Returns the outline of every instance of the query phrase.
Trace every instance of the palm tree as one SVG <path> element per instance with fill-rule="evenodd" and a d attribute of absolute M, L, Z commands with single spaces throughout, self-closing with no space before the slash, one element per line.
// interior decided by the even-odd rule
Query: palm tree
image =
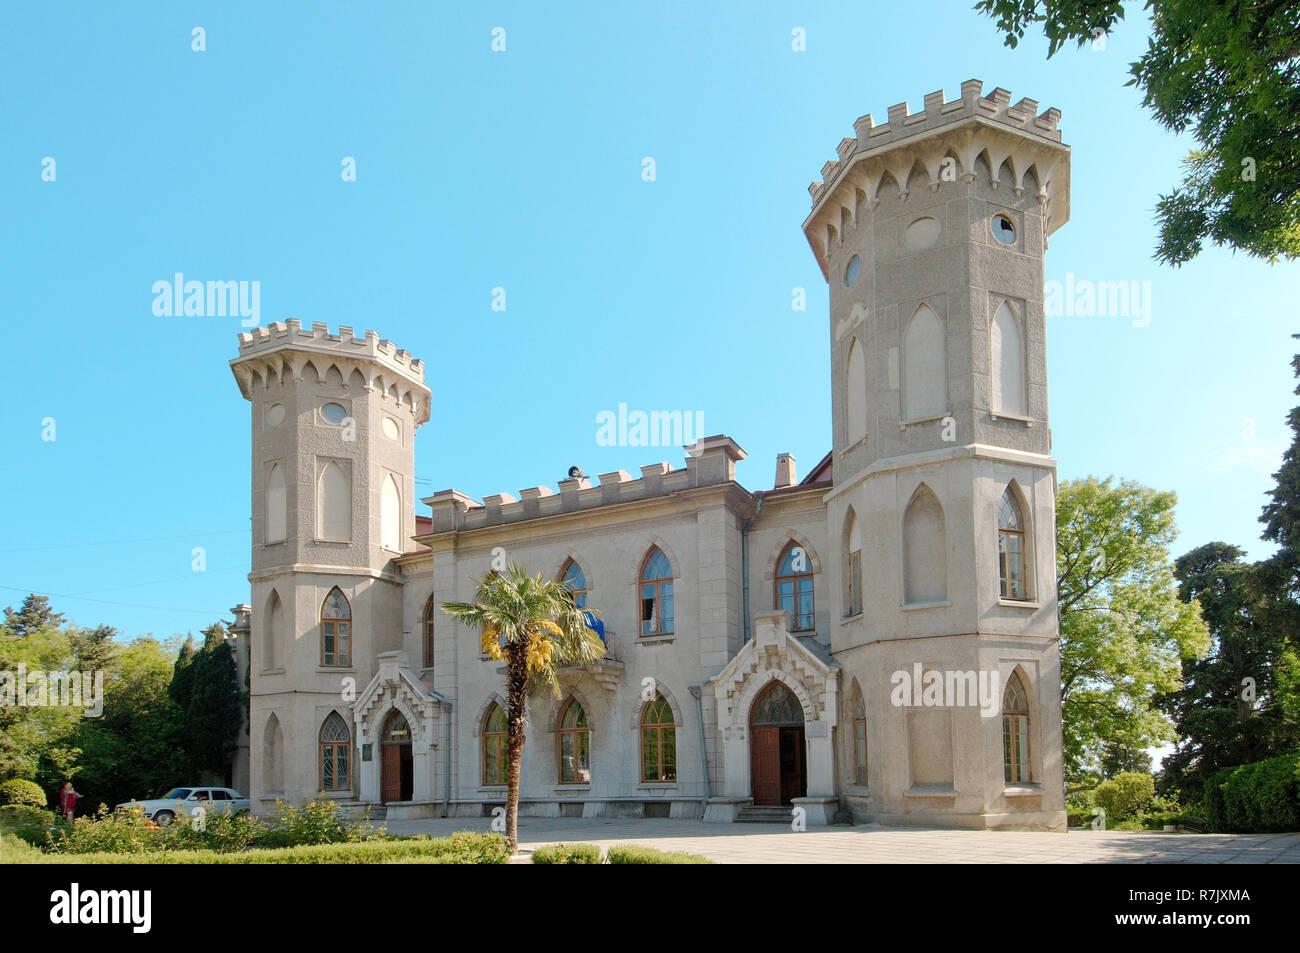
<path fill-rule="evenodd" d="M 525 738 L 525 701 L 530 682 L 548 684 L 558 698 L 557 664 L 582 664 L 604 656 L 604 644 L 590 627 L 598 618 L 592 610 L 578 607 L 566 583 L 528 576 L 526 567 L 511 562 L 504 573 L 494 570 L 477 581 L 473 603 L 445 602 L 440 608 L 455 620 L 480 631 L 483 651 L 494 659 L 506 661 L 508 784 L 506 835 L 512 850 L 517 849 L 517 819 L 521 759 Z"/>

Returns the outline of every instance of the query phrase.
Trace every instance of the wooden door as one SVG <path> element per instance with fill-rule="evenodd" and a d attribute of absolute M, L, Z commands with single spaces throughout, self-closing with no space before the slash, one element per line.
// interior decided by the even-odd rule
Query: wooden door
<path fill-rule="evenodd" d="M 803 726 L 780 727 L 780 753 L 780 803 L 789 805 L 794 798 L 806 795 L 806 750 Z"/>
<path fill-rule="evenodd" d="M 780 728 L 776 726 L 753 726 L 751 730 L 751 761 L 753 797 L 756 805 L 778 805 L 782 803 L 782 789 Z"/>
<path fill-rule="evenodd" d="M 384 803 L 401 800 L 402 779 L 401 764 L 402 745 L 391 743 L 381 744 L 382 757 L 381 766 L 381 798 Z"/>

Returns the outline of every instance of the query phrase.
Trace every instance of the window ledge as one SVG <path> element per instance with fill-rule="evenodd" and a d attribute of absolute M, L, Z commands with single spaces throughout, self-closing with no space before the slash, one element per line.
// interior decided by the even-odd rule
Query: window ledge
<path fill-rule="evenodd" d="M 1003 598 L 999 598 L 998 605 L 1001 606 L 1035 610 L 1041 608 L 1040 602 L 1029 600 L 1015 600 Z"/>
<path fill-rule="evenodd" d="M 899 430 L 904 431 L 907 427 L 940 421 L 953 416 L 950 410 L 940 414 L 906 420 L 900 419 L 898 422 Z"/>
<path fill-rule="evenodd" d="M 990 416 L 993 421 L 1001 419 L 1009 420 L 1023 423 L 1028 427 L 1032 427 L 1034 422 L 1034 418 L 1020 415 L 990 411 Z"/>
<path fill-rule="evenodd" d="M 477 793 L 482 794 L 499 795 L 497 794 L 505 795 L 508 791 L 508 785 L 504 784 L 500 785 L 486 785 L 480 786 Z"/>
<path fill-rule="evenodd" d="M 1018 797 L 1041 796 L 1043 791 L 1040 785 L 1032 784 L 1014 784 L 1004 786 L 1003 791 L 1003 796 L 1008 797 Z"/>
<path fill-rule="evenodd" d="M 914 611 L 930 609 L 951 607 L 953 603 L 949 600 L 944 600 L 919 603 L 905 603 L 900 605 L 900 611 Z"/>
<path fill-rule="evenodd" d="M 330 540 L 315 538 L 313 542 L 320 545 L 326 545 L 347 546 L 351 545 L 351 540 Z"/>
<path fill-rule="evenodd" d="M 274 546 L 282 546 L 287 543 L 287 539 L 281 538 L 283 539 L 272 540 L 264 542 L 263 547 L 266 548 Z"/>
<path fill-rule="evenodd" d="M 553 788 L 553 793 L 561 795 L 564 794 L 574 794 L 589 793 L 591 788 L 590 782 L 586 782 L 564 783 L 562 782 Z"/>
<path fill-rule="evenodd" d="M 663 635 L 643 636 L 638 638 L 634 643 L 641 646 L 664 644 L 668 644 L 675 641 L 675 634 L 671 633 Z"/>
<path fill-rule="evenodd" d="M 861 620 L 864 616 L 864 612 L 859 612 L 852 615 L 843 617 L 840 621 L 841 626 Z"/>
<path fill-rule="evenodd" d="M 651 792 L 658 790 L 668 792 L 676 789 L 679 784 L 675 781 L 663 781 L 665 782 L 641 783 L 637 785 L 637 790 Z"/>
<path fill-rule="evenodd" d="M 258 675 L 262 677 L 280 675 L 285 674 L 285 670 L 282 666 L 277 668 L 262 670 Z"/>
<path fill-rule="evenodd" d="M 347 673 L 355 674 L 357 670 L 354 666 L 318 666 L 317 671 L 318 674 L 334 674 L 338 673 L 349 674 Z"/>

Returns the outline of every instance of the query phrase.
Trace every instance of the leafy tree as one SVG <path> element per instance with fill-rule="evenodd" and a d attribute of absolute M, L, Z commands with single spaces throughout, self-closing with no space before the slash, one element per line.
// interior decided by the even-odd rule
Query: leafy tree
<path fill-rule="evenodd" d="M 1300 71 L 1295 67 L 1300 50 L 1300 5 L 1283 0 L 1147 0 L 1152 32 L 1145 55 L 1130 65 L 1130 82 L 1143 93 L 1143 103 L 1163 127 L 1179 134 L 1191 130 L 1198 145 L 1186 156 L 1183 182 L 1156 204 L 1161 234 L 1155 257 L 1162 262 L 1179 266 L 1197 256 L 1206 240 L 1268 260 L 1293 259 L 1300 253 Z M 1071 41 L 1080 46 L 1109 32 L 1125 14 L 1125 4 L 1116 0 L 979 0 L 975 8 L 993 18 L 1007 45 L 1014 48 L 1030 27 L 1040 27 L 1049 41 L 1049 58 Z"/>
<path fill-rule="evenodd" d="M 116 639 L 119 634 L 115 627 L 100 624 L 92 629 L 70 628 L 69 635 L 75 666 L 78 671 L 85 672 L 106 671 L 111 668 L 119 648 Z"/>
<path fill-rule="evenodd" d="M 185 745 L 194 772 L 210 772 L 228 778 L 240 726 L 242 711 L 242 697 L 238 680 L 236 662 L 223 625 L 219 621 L 203 630 L 205 641 L 202 649 L 194 655 L 192 664 L 181 670 L 181 678 L 192 678 L 185 718 Z"/>
<path fill-rule="evenodd" d="M 56 706 L 31 707 L 5 704 L 0 706 L 0 777 L 16 777 L 35 781 L 48 791 L 55 789 L 67 778 L 75 775 L 77 758 L 80 753 L 75 742 L 76 728 L 81 719 L 81 709 Z M 9 687 L 16 695 L 29 687 L 17 683 L 18 666 L 23 664 L 28 672 L 64 671 L 70 668 L 71 650 L 68 637 L 51 622 L 33 628 L 30 621 L 37 616 L 30 615 L 21 623 L 22 634 L 15 633 L 7 624 L 0 626 L 0 672 L 7 673 L 14 683 Z M 57 614 L 47 613 L 47 618 L 55 618 Z"/>
<path fill-rule="evenodd" d="M 1264 506 L 1260 520 L 1265 526 L 1261 538 L 1278 544 L 1279 549 L 1261 570 L 1271 575 L 1268 580 L 1294 597 L 1300 596 L 1300 407 L 1295 407 L 1289 413 L 1288 422 L 1293 432 L 1292 445 L 1285 451 L 1281 466 L 1274 476 L 1276 483 L 1268 495 L 1270 501 Z M 1300 355 L 1295 355 L 1291 361 L 1294 375 L 1300 379 Z M 1300 646 L 1300 626 L 1293 622 L 1289 629 Z M 1300 383 L 1293 392 L 1300 395 Z M 1300 339 L 1299 333 L 1294 338 Z"/>
<path fill-rule="evenodd" d="M 1176 535 L 1173 514 L 1177 496 L 1126 481 L 1088 479 L 1061 482 L 1057 498 L 1057 549 L 1065 776 L 1075 778 L 1098 772 L 1106 744 L 1141 750 L 1174 738 L 1169 720 L 1152 704 L 1155 695 L 1177 689 L 1181 682 L 1180 660 L 1205 654 L 1210 641 L 1196 605 L 1177 598 L 1168 547 Z"/>
<path fill-rule="evenodd" d="M 15 636 L 21 638 L 26 636 L 29 632 L 45 628 L 56 629 L 64 623 L 64 614 L 53 612 L 49 605 L 48 597 L 32 593 L 24 598 L 19 611 L 15 613 L 11 606 L 4 609 L 4 626 Z"/>
<path fill-rule="evenodd" d="M 1137 773 L 1150 774 L 1152 769 L 1152 758 L 1146 749 L 1135 748 L 1121 742 L 1104 742 L 1101 747 L 1100 772 L 1103 778 L 1112 778 L 1121 773 Z"/>
<path fill-rule="evenodd" d="M 78 788 L 90 799 L 89 808 L 98 800 L 113 805 L 135 798 L 140 799 L 161 794 L 169 788 L 188 781 L 188 759 L 182 747 L 182 714 L 169 697 L 176 643 L 166 645 L 151 637 L 141 637 L 124 646 L 116 656 L 112 676 L 106 680 L 103 717 L 83 721 L 78 739 L 82 751 Z"/>
<path fill-rule="evenodd" d="M 1273 577 L 1258 565 L 1243 562 L 1244 551 L 1235 546 L 1216 541 L 1197 548 L 1175 561 L 1180 599 L 1198 602 L 1212 637 L 1212 651 L 1205 657 L 1183 661 L 1183 686 L 1160 699 L 1161 707 L 1172 717 L 1180 739 L 1176 751 L 1165 760 L 1162 788 L 1173 788 L 1194 797 L 1202 791 L 1207 778 L 1221 768 L 1258 761 L 1291 750 L 1300 740 L 1300 732 L 1282 704 L 1276 674 L 1287 671 L 1287 631 L 1294 612 L 1290 600 L 1273 585 Z M 1281 696 L 1285 696 L 1290 686 L 1283 681 Z"/>
<path fill-rule="evenodd" d="M 193 691 L 195 674 L 193 667 L 196 651 L 192 635 L 188 635 L 181 647 L 174 665 L 173 677 L 169 687 L 169 694 L 172 700 L 182 712 L 188 711 Z"/>
<path fill-rule="evenodd" d="M 589 615 L 595 617 L 594 610 L 578 608 L 565 584 L 541 576 L 529 577 L 525 567 L 511 562 L 504 573 L 494 571 L 477 581 L 473 603 L 445 602 L 440 608 L 454 619 L 471 628 L 479 630 L 484 653 L 506 662 L 508 785 L 506 835 L 512 851 L 517 848 L 517 820 L 521 757 L 526 738 L 526 695 L 530 683 L 550 685 L 558 697 L 557 665 L 564 663 L 583 663 L 604 657 L 604 644 L 588 626 Z"/>

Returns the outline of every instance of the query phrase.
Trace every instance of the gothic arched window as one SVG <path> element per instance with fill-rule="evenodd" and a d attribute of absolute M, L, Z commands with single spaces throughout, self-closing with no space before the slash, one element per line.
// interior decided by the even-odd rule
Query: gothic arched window
<path fill-rule="evenodd" d="M 675 721 L 671 707 L 665 697 L 657 693 L 654 699 L 643 706 L 640 722 L 642 781 L 646 783 L 676 781 Z"/>
<path fill-rule="evenodd" d="M 671 634 L 674 630 L 673 570 L 669 560 L 656 546 L 648 553 L 640 575 L 640 634 L 644 636 Z"/>
<path fill-rule="evenodd" d="M 1030 783 L 1029 744 L 1029 714 L 1028 695 L 1018 673 L 1014 671 L 1008 681 L 1003 698 L 1003 717 L 1004 777 L 1006 783 Z"/>
<path fill-rule="evenodd" d="M 775 596 L 776 608 L 788 610 L 791 620 L 791 632 L 812 631 L 815 627 L 814 596 L 814 581 L 812 568 L 807 550 L 797 542 L 791 541 L 787 546 L 778 564 L 775 582 Z"/>
<path fill-rule="evenodd" d="M 350 667 L 352 659 L 351 616 L 349 603 L 340 590 L 336 587 L 331 590 L 322 604 L 320 625 L 321 629 L 321 665 L 331 667 Z"/>
<path fill-rule="evenodd" d="M 570 698 L 561 715 L 559 725 L 559 783 L 590 783 L 590 729 L 585 711 L 576 698 Z"/>
<path fill-rule="evenodd" d="M 493 702 L 484 719 L 482 737 L 482 782 L 484 786 L 506 785 L 509 764 L 507 743 L 508 725 L 505 713 L 499 704 Z"/>
<path fill-rule="evenodd" d="M 322 725 L 319 735 L 320 791 L 344 791 L 350 789 L 350 754 L 351 734 L 345 721 L 337 712 L 331 712 Z"/>
<path fill-rule="evenodd" d="M 1025 537 L 1023 517 L 1020 506 L 1012 487 L 1008 485 L 999 503 L 998 518 L 998 538 L 1000 593 L 1002 598 L 1012 600 L 1024 600 L 1026 596 L 1025 571 Z"/>

